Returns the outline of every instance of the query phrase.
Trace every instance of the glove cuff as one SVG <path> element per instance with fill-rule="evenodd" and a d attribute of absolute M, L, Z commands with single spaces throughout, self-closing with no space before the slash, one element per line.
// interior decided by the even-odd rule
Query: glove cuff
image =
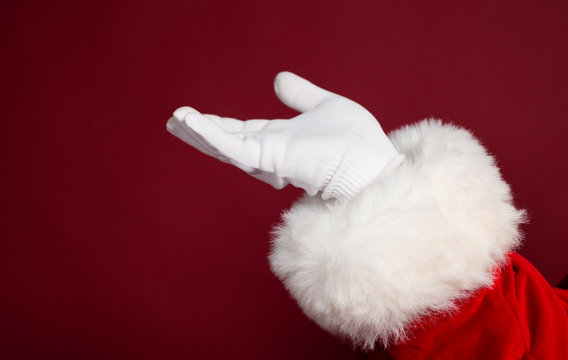
<path fill-rule="evenodd" d="M 321 195 L 324 200 L 331 198 L 335 198 L 339 200 L 346 200 L 352 198 L 371 183 L 375 179 L 388 167 L 394 166 L 400 163 L 404 157 L 398 152 L 379 126 L 379 131 L 369 132 L 367 127 L 364 129 L 354 129 L 347 134 L 351 138 L 349 142 L 351 144 L 337 161 L 337 165 L 332 167 L 335 171 L 330 175 Z"/>

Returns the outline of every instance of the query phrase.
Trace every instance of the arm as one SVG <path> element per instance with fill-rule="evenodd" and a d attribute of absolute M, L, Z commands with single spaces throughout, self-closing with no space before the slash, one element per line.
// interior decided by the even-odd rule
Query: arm
<path fill-rule="evenodd" d="M 273 272 L 280 278 L 307 316 L 332 333 L 347 337 L 365 348 L 372 348 L 377 342 L 385 344 L 400 343 L 407 335 L 411 324 L 433 313 L 446 313 L 455 309 L 456 302 L 477 290 L 493 284 L 495 270 L 505 262 L 506 256 L 519 242 L 518 226 L 525 214 L 513 207 L 509 187 L 502 179 L 494 160 L 469 131 L 434 120 L 427 120 L 395 131 L 387 138 L 374 117 L 362 107 L 350 100 L 322 89 L 290 73 L 281 73 L 276 80 L 276 93 L 284 103 L 304 113 L 290 120 L 238 120 L 202 114 L 188 107 L 178 109 L 168 123 L 168 130 L 184 141 L 209 155 L 236 166 L 257 178 L 279 189 L 289 183 L 304 189 L 308 193 L 284 213 L 281 224 L 274 231 L 270 262 Z"/>
<path fill-rule="evenodd" d="M 308 316 L 330 332 L 344 336 L 367 348 L 372 348 L 377 341 L 385 345 L 399 343 L 406 338 L 411 324 L 434 312 L 446 313 L 455 310 L 456 301 L 481 288 L 493 285 L 494 271 L 505 262 L 506 256 L 519 242 L 518 226 L 523 220 L 524 213 L 513 206 L 508 185 L 503 181 L 493 159 L 468 131 L 433 120 L 427 120 L 396 131 L 389 136 L 396 149 L 406 156 L 404 161 L 387 169 L 371 184 L 349 202 L 341 204 L 329 204 L 315 197 L 305 197 L 292 206 L 275 232 L 270 260 L 272 268 Z"/>

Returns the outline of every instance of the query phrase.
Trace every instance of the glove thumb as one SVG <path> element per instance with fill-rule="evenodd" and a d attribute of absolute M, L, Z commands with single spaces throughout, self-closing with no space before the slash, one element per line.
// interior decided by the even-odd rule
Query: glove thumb
<path fill-rule="evenodd" d="M 277 74 L 275 78 L 274 85 L 276 95 L 284 104 L 293 109 L 300 112 L 305 112 L 311 110 L 323 101 L 335 97 L 339 96 L 315 85 L 303 78 L 290 72 L 285 71 Z"/>

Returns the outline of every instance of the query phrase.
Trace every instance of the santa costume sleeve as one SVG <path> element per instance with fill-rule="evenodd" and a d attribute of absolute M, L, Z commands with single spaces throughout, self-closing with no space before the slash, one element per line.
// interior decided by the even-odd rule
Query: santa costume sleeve
<path fill-rule="evenodd" d="M 307 316 L 329 332 L 350 340 L 372 358 L 418 359 L 424 358 L 449 359 L 461 358 L 514 359 L 528 358 L 568 359 L 568 316 L 567 293 L 551 287 L 527 261 L 512 252 L 520 242 L 519 225 L 525 220 L 525 213 L 513 205 L 509 186 L 502 178 L 493 158 L 469 131 L 433 120 L 427 120 L 397 130 L 388 136 L 402 156 L 394 161 L 365 189 L 347 201 L 323 200 L 317 196 L 304 196 L 283 214 L 282 222 L 275 228 L 270 257 L 271 267 Z"/>

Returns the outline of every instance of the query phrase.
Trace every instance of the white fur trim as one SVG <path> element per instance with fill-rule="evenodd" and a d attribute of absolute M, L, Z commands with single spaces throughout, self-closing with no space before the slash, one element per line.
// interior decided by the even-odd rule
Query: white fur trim
<path fill-rule="evenodd" d="M 494 160 L 469 131 L 434 120 L 426 120 L 391 133 L 389 137 L 397 149 L 405 158 L 384 171 L 377 179 L 354 198 L 346 202 L 324 201 L 318 196 L 305 196 L 283 214 L 283 222 L 274 231 L 273 245 L 269 258 L 272 270 L 282 281 L 308 317 L 330 332 L 343 336 L 368 349 L 378 342 L 385 345 L 405 340 L 410 324 L 428 314 L 455 310 L 455 301 L 478 289 L 493 284 L 493 270 L 505 261 L 507 253 L 517 246 L 520 240 L 518 225 L 524 221 L 524 212 L 513 207 L 509 186 L 502 179 Z"/>

